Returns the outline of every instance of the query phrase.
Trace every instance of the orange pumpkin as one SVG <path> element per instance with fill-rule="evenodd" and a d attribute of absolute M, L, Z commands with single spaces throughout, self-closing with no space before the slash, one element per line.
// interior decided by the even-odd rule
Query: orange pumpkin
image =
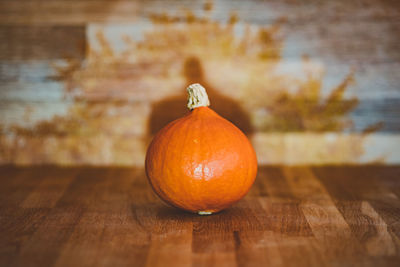
<path fill-rule="evenodd" d="M 240 200 L 249 190 L 255 179 L 257 171 L 257 159 L 253 148 L 246 136 L 233 124 L 220 116 L 208 107 L 209 101 L 205 90 L 200 84 L 192 84 L 187 89 L 189 94 L 188 101 L 188 107 L 191 111 L 186 115 L 168 124 L 156 134 L 147 151 L 145 165 L 147 176 L 152 187 L 159 197 L 171 205 L 185 210 L 203 215 L 217 212 Z"/>

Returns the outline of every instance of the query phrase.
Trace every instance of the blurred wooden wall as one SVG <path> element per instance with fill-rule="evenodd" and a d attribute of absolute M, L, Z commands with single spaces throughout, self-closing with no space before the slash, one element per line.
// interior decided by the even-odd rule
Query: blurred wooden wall
<path fill-rule="evenodd" d="M 235 123 L 247 134 L 256 147 L 260 164 L 330 164 L 379 162 L 400 163 L 400 4 L 396 1 L 363 0 L 359 1 L 291 1 L 138 1 L 118 0 L 114 1 L 92 0 L 0 0 L 0 163 L 35 164 L 41 163 L 84 164 L 142 165 L 146 147 L 153 134 L 166 122 L 184 113 L 185 100 L 184 89 L 190 82 L 200 81 L 209 89 L 212 104 L 217 111 Z M 181 49 L 176 43 L 174 25 L 198 28 L 188 31 L 201 45 L 189 43 Z M 229 38 L 236 36 L 243 41 L 246 26 L 258 30 L 242 55 Z M 160 37 L 171 46 L 164 47 L 153 40 Z M 252 47 L 260 49 L 260 58 L 253 56 Z M 236 29 L 227 29 L 230 21 Z"/>

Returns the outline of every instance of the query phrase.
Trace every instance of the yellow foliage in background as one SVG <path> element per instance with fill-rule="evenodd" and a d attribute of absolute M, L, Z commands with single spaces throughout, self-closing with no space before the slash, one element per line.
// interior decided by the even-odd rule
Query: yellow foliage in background
<path fill-rule="evenodd" d="M 233 13 L 226 23 L 210 20 L 211 4 L 205 4 L 203 16 L 198 16 L 190 11 L 182 12 L 182 16 L 173 16 L 166 14 L 150 14 L 154 28 L 144 33 L 143 41 L 135 41 L 127 37 L 122 38 L 128 47 L 123 51 L 115 51 L 102 31 L 97 33 L 98 48 L 89 44 L 86 62 L 66 59 L 66 66 L 55 66 L 61 80 L 65 85 L 65 96 L 74 100 L 67 115 L 41 122 L 30 128 L 15 125 L 11 130 L 15 137 L 1 137 L 1 162 L 81 164 L 114 164 L 127 165 L 142 161 L 148 141 L 152 134 L 148 129 L 155 103 L 174 96 L 185 105 L 182 93 L 187 84 L 201 79 L 221 101 L 231 103 L 221 112 L 227 112 L 228 120 L 237 116 L 228 109 L 237 109 L 247 114 L 252 130 L 249 134 L 264 132 L 341 132 L 352 127 L 352 122 L 348 115 L 358 104 L 357 98 L 345 99 L 344 93 L 353 80 L 353 74 L 349 74 L 326 98 L 322 96 L 322 76 L 307 75 L 305 80 L 277 73 L 276 68 L 282 61 L 283 40 L 280 32 L 284 19 L 266 27 L 254 27 L 240 22 L 238 16 Z M 357 159 L 363 154 L 362 136 L 356 140 L 352 139 L 348 146 L 341 141 L 336 157 Z M 309 138 L 303 149 L 307 150 L 313 145 Z M 366 133 L 376 130 L 379 126 L 371 126 Z M 257 149 L 272 149 L 268 145 Z"/>

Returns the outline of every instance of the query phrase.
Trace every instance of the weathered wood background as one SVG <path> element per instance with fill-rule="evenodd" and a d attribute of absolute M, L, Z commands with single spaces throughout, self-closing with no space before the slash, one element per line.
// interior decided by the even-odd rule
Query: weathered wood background
<path fill-rule="evenodd" d="M 400 6 L 398 1 L 363 0 L 359 1 L 274 1 L 116 1 L 86 0 L 80 1 L 0 0 L 0 162 L 23 164 L 41 163 L 142 165 L 146 147 L 152 135 L 168 121 L 184 113 L 185 99 L 184 90 L 188 83 L 198 81 L 205 84 L 210 93 L 212 107 L 243 129 L 255 145 L 260 163 L 309 164 L 378 162 L 391 164 L 400 162 Z"/>

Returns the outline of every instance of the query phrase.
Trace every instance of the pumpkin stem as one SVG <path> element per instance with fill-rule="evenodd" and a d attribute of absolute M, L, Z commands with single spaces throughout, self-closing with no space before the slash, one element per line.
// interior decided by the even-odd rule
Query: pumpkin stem
<path fill-rule="evenodd" d="M 208 96 L 204 87 L 197 83 L 193 84 L 192 84 L 187 87 L 188 97 L 188 102 L 187 107 L 191 110 L 195 108 L 205 106 L 209 106 L 210 104 L 210 100 L 209 102 Z"/>

